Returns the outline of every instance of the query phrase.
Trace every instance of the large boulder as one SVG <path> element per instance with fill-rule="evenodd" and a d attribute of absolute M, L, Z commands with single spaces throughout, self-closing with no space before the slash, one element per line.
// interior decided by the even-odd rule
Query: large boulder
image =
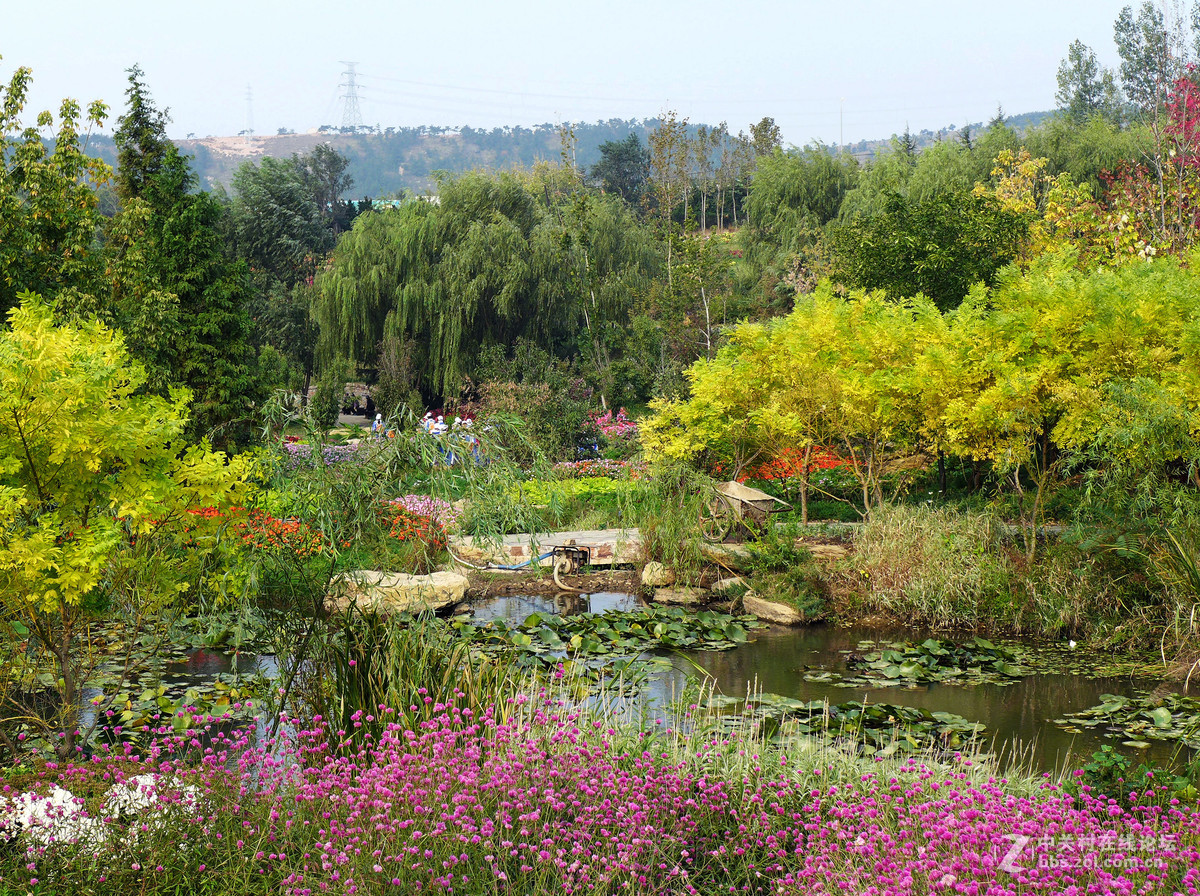
<path fill-rule="evenodd" d="M 710 597 L 709 592 L 701 588 L 684 586 L 669 588 L 659 588 L 654 591 L 652 599 L 654 603 L 684 606 L 698 606 L 707 603 Z"/>
<path fill-rule="evenodd" d="M 360 571 L 344 577 L 329 596 L 328 603 L 331 609 L 344 610 L 353 605 L 363 612 L 391 613 L 404 612 L 414 613 L 440 610 L 462 602 L 465 598 L 469 582 L 465 576 L 455 572 L 441 571 L 426 575 L 415 575 L 374 571 Z"/>
<path fill-rule="evenodd" d="M 760 598 L 751 591 L 746 593 L 742 598 L 744 612 L 752 614 L 762 620 L 779 625 L 796 626 L 805 624 L 806 620 L 803 615 L 788 605 Z"/>
<path fill-rule="evenodd" d="M 753 552 L 744 545 L 736 544 L 714 544 L 702 543 L 700 547 L 701 556 L 706 560 L 728 569 L 744 569 L 753 558 Z"/>
<path fill-rule="evenodd" d="M 641 574 L 641 581 L 644 586 L 656 588 L 666 587 L 674 584 L 676 580 L 674 571 L 660 562 L 656 561 L 650 561 L 645 566 Z"/>
<path fill-rule="evenodd" d="M 848 546 L 840 544 L 807 543 L 802 540 L 797 540 L 797 547 L 807 549 L 815 560 L 832 562 L 843 559 L 849 556 L 851 551 Z"/>

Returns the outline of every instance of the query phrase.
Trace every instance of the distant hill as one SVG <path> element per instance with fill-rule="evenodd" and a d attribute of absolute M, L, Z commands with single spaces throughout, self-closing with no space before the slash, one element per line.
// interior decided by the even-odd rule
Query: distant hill
<path fill-rule="evenodd" d="M 964 130 L 969 128 L 974 135 L 988 126 L 982 122 L 974 122 L 960 126 L 953 124 L 935 131 L 924 129 L 918 132 L 910 132 L 918 150 L 924 149 L 940 141 L 959 138 Z M 894 134 L 887 138 L 865 140 L 846 145 L 846 150 L 852 153 L 861 161 L 868 161 L 877 155 L 889 151 L 900 135 Z M 1004 123 L 1020 134 L 1031 128 L 1040 126 L 1057 113 L 1054 109 L 1048 111 L 1030 112 L 1012 116 L 1005 116 Z"/>
<path fill-rule="evenodd" d="M 434 188 L 433 172 L 441 170 L 454 173 L 477 169 L 505 169 L 531 165 L 540 160 L 559 161 L 563 148 L 558 126 L 547 124 L 532 128 L 456 129 L 431 127 L 387 129 L 377 133 L 344 134 L 333 131 L 289 135 L 211 138 L 175 141 L 182 151 L 195 157 L 195 167 L 205 187 L 231 183 L 233 173 L 242 162 L 267 156 L 284 157 L 308 151 L 320 143 L 327 143 L 349 159 L 349 172 L 354 178 L 353 196 L 379 198 L 401 193 L 422 194 Z M 585 170 L 601 159 L 600 144 L 623 140 L 632 132 L 646 145 L 650 133 L 657 127 L 657 120 L 613 121 L 572 125 L 576 138 L 576 164 Z"/>
<path fill-rule="evenodd" d="M 258 135 L 176 140 L 181 151 L 191 156 L 202 188 L 229 187 L 234 173 L 243 162 L 307 152 L 319 144 L 328 143 L 348 158 L 354 185 L 347 198 L 382 198 L 399 194 L 422 194 L 434 189 L 433 171 L 457 173 L 475 169 L 507 169 L 560 158 L 562 148 L 559 127 L 550 123 L 531 128 L 459 129 L 435 127 L 389 128 L 379 132 L 348 134 L 329 129 L 302 134 Z M 635 133 L 645 146 L 659 120 L 611 120 L 604 122 L 571 124 L 576 138 L 576 165 L 585 170 L 600 160 L 600 145 L 608 141 L 620 141 Z M 845 147 L 863 162 L 890 150 L 897 135 L 887 138 L 859 141 Z M 963 128 L 951 124 L 936 131 L 926 129 L 911 134 L 919 150 L 942 140 L 957 139 Z M 1005 122 L 1019 132 L 1039 125 L 1055 113 L 1047 110 L 1006 117 Z M 93 136 L 87 150 L 115 165 L 117 152 L 111 138 Z M 964 125 L 977 132 L 986 126 L 981 122 Z"/>

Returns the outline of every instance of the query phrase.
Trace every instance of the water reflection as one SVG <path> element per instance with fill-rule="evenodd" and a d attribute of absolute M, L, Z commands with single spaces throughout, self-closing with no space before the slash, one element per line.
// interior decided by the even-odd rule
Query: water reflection
<path fill-rule="evenodd" d="M 643 718 L 663 719 L 698 669 L 711 676 L 719 693 L 739 698 L 754 690 L 806 700 L 885 702 L 951 713 L 985 724 L 994 749 L 1004 758 L 1018 758 L 1044 770 L 1053 770 L 1087 761 L 1102 744 L 1120 744 L 1088 730 L 1073 735 L 1052 724 L 1055 718 L 1097 705 L 1105 693 L 1133 696 L 1153 688 L 1157 681 L 1127 678 L 1091 678 L 1076 674 L 1032 674 L 1010 685 L 984 684 L 967 687 L 936 682 L 911 688 L 843 688 L 832 682 L 811 682 L 804 679 L 805 670 L 846 671 L 846 655 L 867 640 L 923 641 L 932 634 L 922 631 L 813 626 L 797 628 L 772 627 L 755 632 L 753 642 L 725 651 L 686 651 L 662 654 L 667 669 L 656 675 L 643 692 L 641 706 L 625 710 Z M 476 619 L 504 619 L 517 624 L 532 612 L 571 614 L 640 607 L 637 596 L 607 593 L 594 595 L 522 596 L 499 597 L 475 606 Z M 1154 742 L 1146 749 L 1127 751 L 1148 763 L 1171 765 L 1175 749 L 1170 743 Z M 1079 664 L 1085 667 L 1089 657 L 1079 654 Z M 1102 665 L 1105 657 L 1095 657 L 1096 665 Z"/>
<path fill-rule="evenodd" d="M 519 624 L 529 615 L 536 612 L 552 615 L 568 615 L 598 614 L 610 611 L 631 611 L 646 604 L 635 594 L 610 592 L 599 592 L 587 594 L 564 593 L 552 595 L 516 595 L 502 596 L 476 602 L 471 605 L 474 619 L 481 622 L 500 619 L 510 623 Z"/>

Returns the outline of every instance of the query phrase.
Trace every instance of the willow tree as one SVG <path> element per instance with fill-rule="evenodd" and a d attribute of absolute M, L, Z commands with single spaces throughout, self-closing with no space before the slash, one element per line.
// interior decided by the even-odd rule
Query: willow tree
<path fill-rule="evenodd" d="M 415 367 L 423 373 L 420 388 L 443 395 L 457 391 L 463 376 L 472 374 L 481 349 L 489 345 L 510 345 L 521 337 L 556 353 L 572 348 L 581 326 L 590 334 L 584 341 L 600 367 L 607 363 L 607 330 L 626 316 L 629 296 L 654 253 L 636 235 L 637 223 L 617 203 L 591 198 L 581 202 L 543 190 L 513 174 L 488 175 L 473 173 L 442 183 L 438 202 L 414 201 L 395 209 L 360 216 L 338 245 L 329 270 L 320 276 L 316 314 L 320 331 L 319 356 L 324 359 L 341 356 L 358 361 L 374 359 L 378 342 L 389 337 L 413 342 Z"/>

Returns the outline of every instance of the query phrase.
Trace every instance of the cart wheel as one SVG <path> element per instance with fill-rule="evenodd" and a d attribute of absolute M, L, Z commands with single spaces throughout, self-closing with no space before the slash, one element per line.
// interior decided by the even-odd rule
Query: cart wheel
<path fill-rule="evenodd" d="M 706 502 L 700 516 L 700 532 L 705 541 L 715 544 L 723 541 L 729 534 L 733 527 L 734 521 L 734 514 L 725 498 L 718 494 L 714 494 Z"/>

